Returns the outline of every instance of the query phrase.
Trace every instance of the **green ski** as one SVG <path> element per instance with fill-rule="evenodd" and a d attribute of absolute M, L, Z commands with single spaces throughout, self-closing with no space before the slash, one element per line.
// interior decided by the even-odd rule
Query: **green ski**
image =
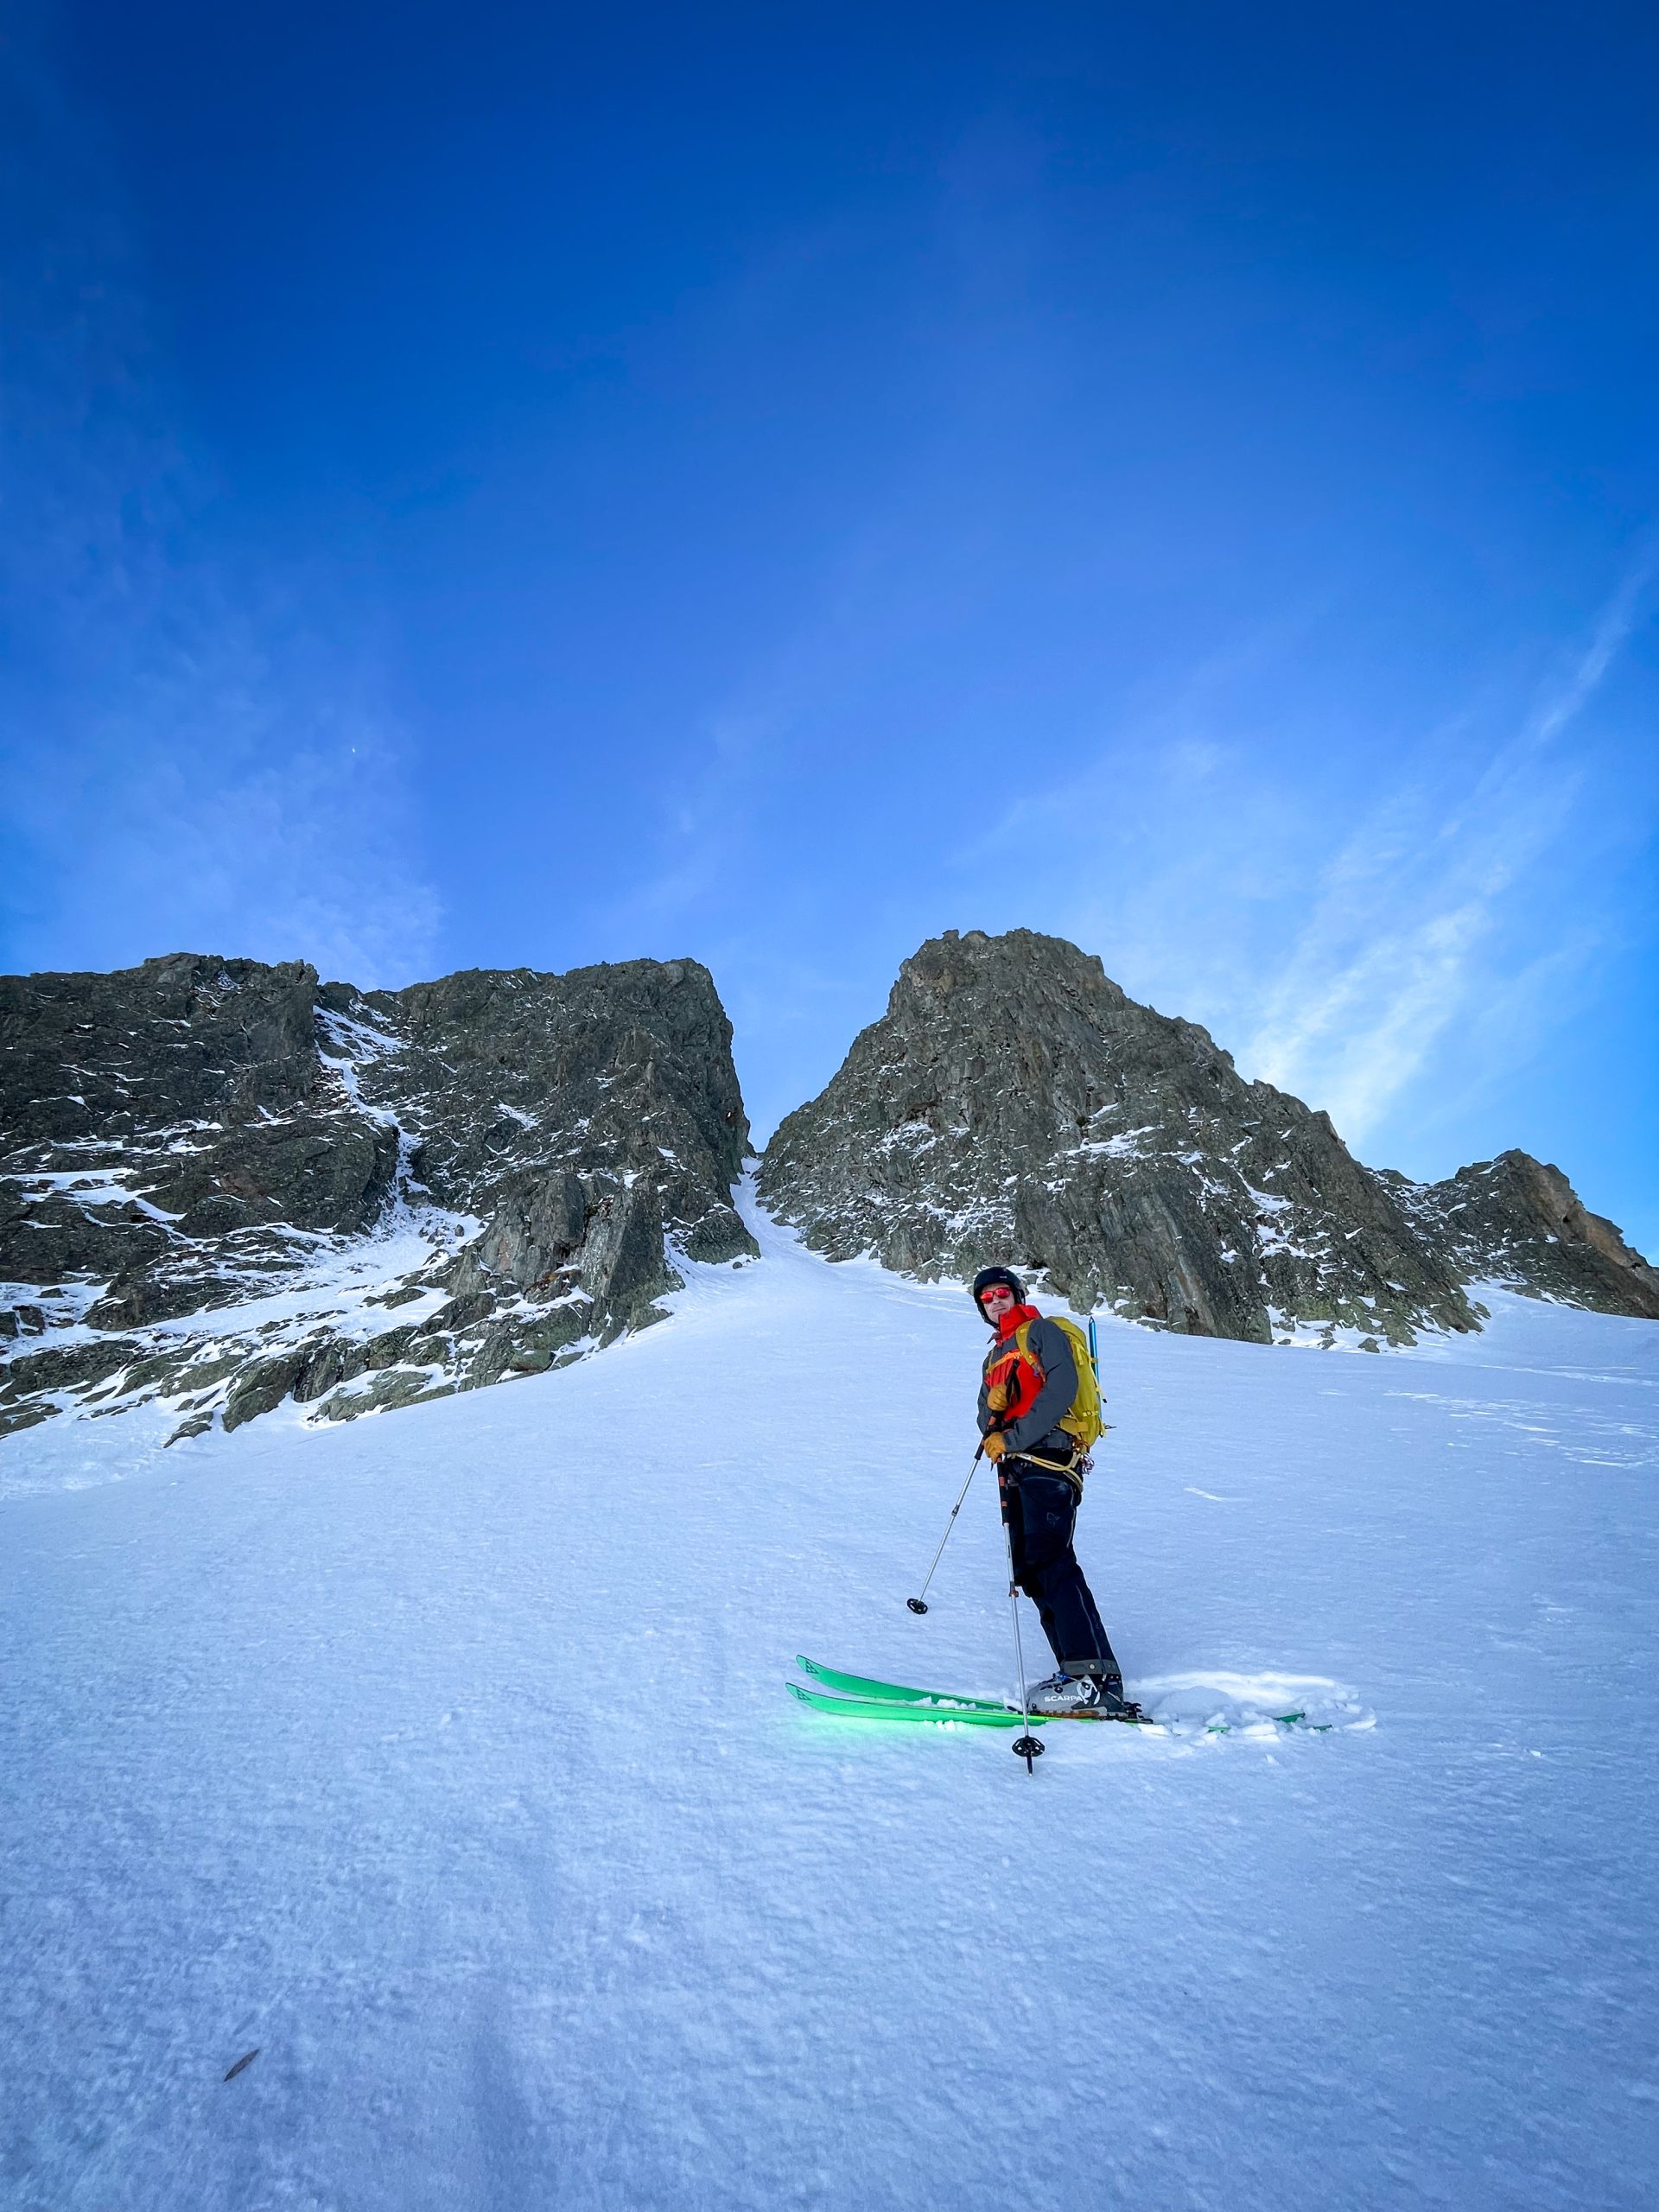
<path fill-rule="evenodd" d="M 1090 1711 L 1039 1713 L 1027 1716 L 1006 1700 L 925 1690 L 833 1669 L 800 1655 L 796 1662 L 802 1671 L 827 1689 L 843 1694 L 835 1698 L 814 1694 L 792 1682 L 787 1686 L 801 1702 L 847 1717 L 912 1719 L 1007 1726 L 1028 1717 L 1035 1726 L 1053 1719 L 1102 1721 L 1117 1717 Z M 1330 1732 L 1331 1725 L 1310 1721 L 1303 1710 L 1295 1709 L 1267 1716 L 1280 1728 L 1303 1728 L 1311 1732 Z M 1211 1722 L 1203 1732 L 1216 1736 L 1236 1732 L 1237 1723 Z M 1162 1728 L 1164 1724 L 1145 1713 L 1128 1725 Z"/>
<path fill-rule="evenodd" d="M 823 1665 L 799 1655 L 796 1662 L 803 1672 L 829 1688 L 859 1698 L 898 1705 L 948 1705 L 1000 1713 L 1014 1710 L 1005 1700 L 926 1691 L 850 1674 Z"/>
<path fill-rule="evenodd" d="M 832 1698 L 808 1691 L 792 1682 L 787 1686 L 800 1700 L 824 1711 L 860 1713 L 868 1719 L 886 1717 L 938 1720 L 953 1719 L 990 1726 L 1007 1726 L 1029 1719 L 1033 1726 L 1051 1720 L 1110 1721 L 1154 1727 L 1159 1725 L 1147 1715 L 1130 1717 L 1090 1710 L 1026 1713 L 1007 1701 L 927 1691 L 849 1674 L 798 1656 L 798 1665 L 817 1681 L 844 1694 Z"/>
<path fill-rule="evenodd" d="M 1013 1707 L 941 1700 L 938 1704 L 839 1695 L 789 1681 L 785 1686 L 797 1700 L 817 1711 L 843 1718 L 880 1721 L 1007 1727 L 1043 1725 L 1047 1716 L 1027 1716 Z"/>

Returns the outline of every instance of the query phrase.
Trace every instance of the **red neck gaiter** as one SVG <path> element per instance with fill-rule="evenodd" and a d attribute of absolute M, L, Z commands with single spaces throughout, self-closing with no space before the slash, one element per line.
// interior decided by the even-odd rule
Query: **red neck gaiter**
<path fill-rule="evenodd" d="M 1021 1326 L 1040 1317 L 1038 1309 L 1027 1303 L 1011 1306 L 1003 1315 L 997 1325 L 996 1333 L 998 1341 L 1002 1342 L 1014 1336 Z"/>

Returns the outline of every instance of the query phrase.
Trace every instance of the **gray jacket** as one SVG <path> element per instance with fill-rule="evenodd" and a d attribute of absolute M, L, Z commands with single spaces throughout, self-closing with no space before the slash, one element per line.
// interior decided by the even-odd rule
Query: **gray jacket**
<path fill-rule="evenodd" d="M 1042 1457 L 1068 1457 L 1076 1448 L 1075 1440 L 1058 1430 L 1058 1424 L 1077 1397 L 1078 1378 L 1071 1344 L 1065 1332 L 1051 1320 L 1041 1317 L 1030 1325 L 1027 1340 L 1029 1351 L 1043 1371 L 1045 1382 L 1029 1412 L 1004 1427 L 1012 1452 L 1033 1452 L 1052 1442 L 1052 1452 L 1042 1452 Z M 987 1382 L 982 1379 L 978 1399 L 978 1427 L 982 1436 L 1001 1424 L 987 1406 Z M 986 1356 L 987 1369 L 1004 1347 L 995 1343 Z"/>

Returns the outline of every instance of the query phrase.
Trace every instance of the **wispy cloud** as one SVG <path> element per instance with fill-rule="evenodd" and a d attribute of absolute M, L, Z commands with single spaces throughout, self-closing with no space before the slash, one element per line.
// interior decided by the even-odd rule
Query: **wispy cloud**
<path fill-rule="evenodd" d="M 1568 832 L 1580 772 L 1557 744 L 1591 701 L 1634 626 L 1652 563 L 1634 565 L 1602 610 L 1589 642 L 1565 677 L 1548 689 L 1514 735 L 1459 777 L 1451 767 L 1421 772 L 1376 807 L 1323 869 L 1308 918 L 1267 992 L 1256 1029 L 1238 1057 L 1244 1070 L 1324 1105 L 1351 1141 L 1361 1142 L 1426 1065 L 1452 1023 L 1473 1020 L 1487 952 L 1516 899 L 1547 896 L 1544 859 Z M 1560 948 L 1525 967 L 1535 989 L 1560 985 Z M 1525 1024 L 1520 975 L 1498 982 L 1515 1022 Z M 1593 953 L 1594 938 L 1579 919 L 1570 930 L 1576 963 Z"/>
<path fill-rule="evenodd" d="M 13 242 L 4 259 L 5 355 L 0 586 L 9 648 L 1 703 L 6 797 L 8 965 L 115 964 L 176 947 L 312 960 L 365 982 L 404 980 L 428 960 L 436 935 L 437 904 L 417 862 L 402 766 L 405 736 L 385 706 L 372 647 L 329 630 L 324 576 L 289 574 L 230 545 L 214 522 L 217 487 L 205 457 L 192 450 L 124 234 L 120 195 L 42 61 L 12 52 L 11 142 L 3 181 Z"/>

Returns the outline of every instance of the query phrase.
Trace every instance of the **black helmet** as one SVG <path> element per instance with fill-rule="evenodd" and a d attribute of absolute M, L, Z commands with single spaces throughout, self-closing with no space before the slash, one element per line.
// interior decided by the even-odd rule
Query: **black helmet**
<path fill-rule="evenodd" d="M 983 1316 L 983 1309 L 980 1303 L 983 1292 L 988 1288 L 1001 1284 L 1011 1291 L 1017 1304 L 1024 1304 L 1026 1300 L 1025 1288 L 1020 1278 L 1007 1268 L 993 1265 L 982 1269 L 974 1279 L 971 1289 L 971 1294 L 976 1308 Z"/>

